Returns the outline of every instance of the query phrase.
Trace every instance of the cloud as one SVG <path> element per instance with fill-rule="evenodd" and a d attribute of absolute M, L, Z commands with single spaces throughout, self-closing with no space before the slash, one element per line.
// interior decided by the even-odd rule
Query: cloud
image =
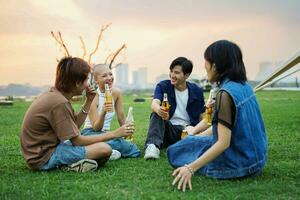
<path fill-rule="evenodd" d="M 74 31 L 79 29 L 82 24 L 84 20 L 83 15 L 81 19 L 80 11 L 73 8 L 66 9 L 66 8 L 62 6 L 66 4 L 59 3 L 55 1 L 53 3 L 47 4 L 46 1 L 27 0 L 23 1 L 11 0 L 12 1 L 7 1 L 1 3 L 0 21 L 0 31 L 1 35 L 22 34 L 36 35 L 48 33 L 52 30 L 62 30 Z M 73 13 L 77 10 L 77 14 Z M 72 7 L 76 7 L 75 5 Z"/>
<path fill-rule="evenodd" d="M 150 1 L 142 0 L 129 0 L 125 1 L 121 0 L 104 0 L 100 1 L 96 0 L 91 0 L 88 2 L 81 0 L 75 0 L 75 2 L 82 11 L 86 15 L 94 20 L 123 21 L 138 24 L 146 24 L 144 23 L 160 26 L 166 26 L 170 27 L 175 26 L 183 26 L 186 24 L 198 24 L 204 21 L 217 22 L 221 22 L 224 20 L 230 20 L 232 21 L 259 17 L 264 18 L 284 19 L 284 22 L 291 23 L 299 22 L 300 17 L 299 13 L 300 5 L 300 1 L 295 0 L 279 1 L 281 0 L 269 1 L 261 1 L 257 0 L 251 1 L 225 0 L 214 1 L 176 0 L 178 1 L 168 0 L 154 0 Z"/>
<path fill-rule="evenodd" d="M 66 0 L 62 1 L 56 0 L 43 1 L 35 0 L 12 0 L 8 1 L 0 0 L 0 43 L 0 54 L 3 58 L 0 67 L 1 75 L 5 75 L 0 81 L 4 83 L 12 80 L 28 82 L 35 84 L 47 84 L 54 79 L 55 58 L 62 56 L 50 35 L 50 30 L 61 31 L 72 54 L 79 57 L 82 53 L 78 36 L 83 35 L 89 52 L 94 47 L 100 26 L 109 22 L 114 23 L 105 33 L 101 42 L 99 51 L 95 56 L 96 62 L 100 62 L 108 55 L 108 49 L 114 50 L 126 42 L 128 47 L 123 56 L 118 57 L 116 61 L 128 61 L 131 70 L 140 67 L 148 67 L 149 76 L 148 80 L 152 80 L 159 74 L 168 72 L 169 63 L 177 56 L 186 56 L 194 61 L 196 74 L 203 76 L 203 52 L 208 45 L 215 40 L 224 39 L 232 40 L 239 44 L 243 51 L 248 72 L 254 77 L 260 62 L 266 60 L 275 61 L 287 59 L 299 50 L 300 42 L 299 9 L 300 1 L 295 0 L 251 1 L 225 0 L 214 1 L 170 0 L 146 0 L 88 0 Z M 13 70 L 6 71 L 7 67 Z M 15 75 L 14 70 L 19 72 Z"/>

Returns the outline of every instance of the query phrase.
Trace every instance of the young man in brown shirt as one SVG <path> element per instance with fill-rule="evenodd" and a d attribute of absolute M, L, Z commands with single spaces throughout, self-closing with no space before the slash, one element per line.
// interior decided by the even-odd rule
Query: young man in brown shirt
<path fill-rule="evenodd" d="M 51 88 L 48 92 L 41 94 L 32 104 L 27 111 L 24 118 L 21 130 L 21 148 L 25 159 L 29 168 L 35 170 L 48 170 L 64 166 L 69 170 L 83 172 L 96 170 L 98 166 L 105 163 L 111 155 L 111 147 L 103 142 L 108 140 L 125 136 L 132 135 L 135 131 L 133 124 L 126 124 L 115 130 L 107 133 L 95 136 L 82 136 L 79 129 L 86 117 L 90 108 L 91 103 L 95 96 L 95 91 L 88 84 L 88 75 L 90 71 L 90 67 L 87 62 L 79 58 L 66 57 L 61 59 L 57 67 L 56 76 L 55 87 Z M 86 89 L 86 100 L 79 113 L 75 114 L 70 102 L 73 96 L 80 95 Z M 67 140 L 71 142 L 63 142 Z"/>

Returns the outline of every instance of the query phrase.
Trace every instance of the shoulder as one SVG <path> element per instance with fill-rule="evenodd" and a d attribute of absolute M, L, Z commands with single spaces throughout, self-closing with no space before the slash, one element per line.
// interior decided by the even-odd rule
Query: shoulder
<path fill-rule="evenodd" d="M 249 91 L 247 92 L 253 93 L 253 89 L 252 88 L 248 83 L 249 82 L 238 82 L 232 81 L 228 81 L 226 82 L 221 86 L 220 90 L 226 90 L 229 94 L 234 96 L 235 95 L 239 95 L 243 90 L 245 91 Z"/>
<path fill-rule="evenodd" d="M 40 95 L 35 101 L 36 104 L 42 104 L 46 107 L 51 106 L 49 107 L 54 107 L 58 105 L 68 104 L 69 102 L 60 92 L 56 91 L 49 91 Z"/>
<path fill-rule="evenodd" d="M 163 88 L 166 88 L 171 86 L 171 84 L 170 80 L 162 80 L 164 81 L 160 81 L 156 86 L 156 87 L 159 86 Z"/>
<path fill-rule="evenodd" d="M 189 88 L 192 92 L 194 92 L 198 94 L 199 93 L 203 93 L 203 89 L 197 85 L 198 84 L 192 83 L 187 81 L 187 84 Z"/>
<path fill-rule="evenodd" d="M 225 90 L 220 90 L 216 95 L 217 102 L 218 101 L 226 99 L 231 99 L 231 95 Z"/>
<path fill-rule="evenodd" d="M 122 95 L 122 92 L 120 88 L 116 87 L 112 87 L 111 92 L 112 90 L 112 94 L 114 97 L 118 97 Z"/>

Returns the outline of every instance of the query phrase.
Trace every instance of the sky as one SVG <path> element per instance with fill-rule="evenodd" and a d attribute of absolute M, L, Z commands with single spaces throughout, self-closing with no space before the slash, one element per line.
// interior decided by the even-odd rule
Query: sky
<path fill-rule="evenodd" d="M 60 31 L 72 56 L 82 57 L 83 51 L 80 44 L 79 36 L 82 36 L 90 53 L 95 47 L 97 38 L 102 25 L 112 23 L 104 33 L 97 52 L 92 59 L 93 63 L 102 63 L 109 54 L 119 48 L 124 43 L 128 47 L 117 57 L 115 64 L 121 62 L 128 63 L 130 72 L 144 66 L 148 69 L 148 82 L 154 82 L 156 76 L 169 72 L 169 65 L 176 57 L 183 56 L 193 61 L 194 67 L 193 74 L 201 77 L 205 76 L 203 53 L 208 45 L 220 39 L 226 39 L 236 43 L 242 48 L 248 79 L 254 79 L 259 69 L 259 64 L 266 61 L 275 62 L 287 60 L 300 51 L 300 0 L 254 0 L 250 1 L 238 0 L 142 0 L 61 0 L 0 0 L 0 85 L 6 85 L 11 83 L 28 84 L 35 86 L 50 85 L 54 83 L 57 60 L 63 57 L 63 52 L 50 35 L 50 31 Z"/>

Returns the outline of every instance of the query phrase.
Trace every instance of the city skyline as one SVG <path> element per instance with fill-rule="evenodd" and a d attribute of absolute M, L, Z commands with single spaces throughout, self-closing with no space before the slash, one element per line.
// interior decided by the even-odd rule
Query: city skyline
<path fill-rule="evenodd" d="M 8 1 L 0 0 L 0 53 L 2 62 L 0 64 L 0 85 L 6 85 L 10 83 L 29 84 L 36 86 L 43 85 L 53 85 L 57 63 L 56 59 L 62 57 L 62 53 L 51 36 L 50 31 L 61 31 L 66 42 L 73 56 L 81 57 L 82 53 L 79 36 L 84 37 L 89 52 L 94 48 L 101 25 L 113 23 L 104 34 L 98 51 L 93 58 L 93 63 L 103 63 L 108 54 L 117 49 L 123 44 L 127 43 L 127 49 L 118 56 L 115 63 L 128 63 L 133 71 L 142 66 L 147 68 L 148 74 L 148 82 L 154 83 L 157 76 L 161 74 L 168 74 L 170 62 L 179 56 L 184 56 L 192 60 L 194 64 L 193 74 L 201 77 L 205 76 L 203 53 L 206 47 L 211 43 L 220 39 L 226 39 L 236 42 L 242 49 L 247 72 L 250 80 L 255 78 L 259 70 L 260 63 L 267 61 L 271 62 L 286 61 L 299 51 L 300 41 L 299 35 L 300 31 L 300 1 L 292 0 L 282 1 L 278 0 L 272 1 L 261 1 L 255 0 L 250 2 L 230 0 L 226 1 L 207 1 L 179 0 L 175 2 L 170 0 L 162 1 L 155 0 L 151 1 L 133 0 L 124 1 L 118 0 L 89 1 L 77 0 L 54 0 L 50 1 L 28 0 L 20 1 L 14 0 Z"/>

